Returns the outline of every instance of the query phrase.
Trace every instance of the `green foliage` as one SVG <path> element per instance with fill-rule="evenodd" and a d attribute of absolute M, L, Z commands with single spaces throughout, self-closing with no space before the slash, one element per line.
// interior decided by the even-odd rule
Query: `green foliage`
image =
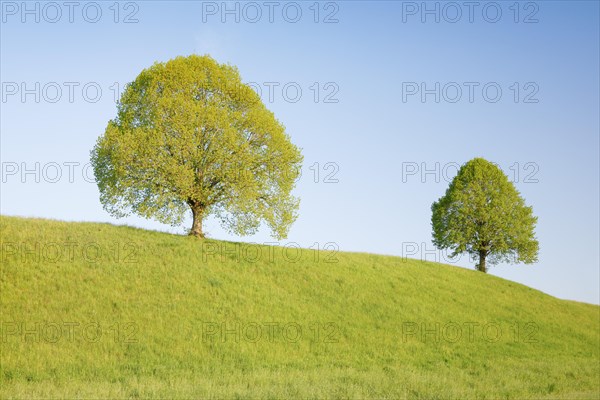
<path fill-rule="evenodd" d="M 261 398 L 438 399 L 597 399 L 600 388 L 599 306 L 562 300 L 494 276 L 436 263 L 377 255 L 339 252 L 332 255 L 339 262 L 327 263 L 332 253 L 303 249 L 298 258 L 281 247 L 253 246 L 240 251 L 235 243 L 207 239 L 200 244 L 193 238 L 106 224 L 61 222 L 0 216 L 1 257 L 0 270 L 0 339 L 0 399 L 198 398 L 207 399 Z M 266 323 L 295 324 L 302 328 L 298 339 L 286 340 L 280 333 L 268 337 Z M 205 324 L 217 324 L 220 333 L 205 338 Z M 254 331 L 252 323 L 262 327 L 262 336 L 254 341 Z M 88 329 L 87 338 L 82 328 L 95 323 L 100 329 Z M 418 329 L 418 334 L 405 335 L 407 326 Z M 77 324 L 70 336 L 65 324 Z M 490 340 L 483 337 L 483 327 L 488 326 Z M 26 322 L 17 333 L 10 328 Z M 60 337 L 51 326 L 62 326 Z M 222 323 L 231 331 L 224 338 Z M 462 327 L 461 337 L 452 326 Z M 58 245 L 63 257 L 56 257 Z"/>
<path fill-rule="evenodd" d="M 485 261 L 488 256 L 492 265 L 502 261 L 532 263 L 537 261 L 539 245 L 534 233 L 537 217 L 533 216 L 532 208 L 527 206 L 519 193 L 499 167 L 481 158 L 475 158 L 462 166 L 443 197 L 432 205 L 433 242 L 440 249 L 451 249 L 454 256 L 465 252 L 479 259 L 479 270 L 486 272 Z"/>
<path fill-rule="evenodd" d="M 208 56 L 178 57 L 165 63 L 157 63 L 141 72 L 137 78 L 127 86 L 119 102 L 117 117 L 110 122 L 91 153 L 91 159 L 104 208 L 117 218 L 133 213 L 174 225 L 181 224 L 187 210 L 191 208 L 194 218 L 194 234 L 202 235 L 200 223 L 208 214 L 216 215 L 230 232 L 242 235 L 254 233 L 264 220 L 277 238 L 284 238 L 296 217 L 299 201 L 290 194 L 300 173 L 302 157 L 298 148 L 291 143 L 284 127 L 264 105 L 255 91 L 243 83 L 235 67 L 219 64 Z"/>

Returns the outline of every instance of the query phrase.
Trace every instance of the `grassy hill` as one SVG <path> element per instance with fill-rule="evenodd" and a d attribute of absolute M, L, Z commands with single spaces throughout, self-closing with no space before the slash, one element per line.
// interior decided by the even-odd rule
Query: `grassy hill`
<path fill-rule="evenodd" d="M 137 398 L 158 397 L 169 398 L 365 398 L 588 399 L 600 397 L 600 307 L 558 299 L 522 285 L 485 274 L 446 265 L 368 254 L 284 250 L 280 247 L 252 246 L 213 240 L 201 242 L 193 238 L 106 224 L 62 222 L 1 216 L 0 221 L 1 246 L 0 293 L 0 398 L 9 398 Z"/>

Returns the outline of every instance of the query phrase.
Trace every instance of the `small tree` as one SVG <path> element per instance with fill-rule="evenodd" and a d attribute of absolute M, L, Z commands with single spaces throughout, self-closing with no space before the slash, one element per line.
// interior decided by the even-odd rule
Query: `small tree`
<path fill-rule="evenodd" d="M 104 135 L 100 137 L 91 153 L 91 160 L 104 208 L 115 217 L 124 217 L 132 213 L 174 225 L 182 224 L 186 210 L 191 210 L 193 219 L 190 235 L 203 237 L 202 220 L 213 213 L 230 232 L 241 235 L 254 233 L 262 221 L 266 222 L 276 238 L 284 238 L 296 217 L 299 201 L 290 194 L 300 173 L 302 156 L 298 148 L 290 142 L 284 127 L 264 105 L 255 90 L 242 83 L 236 67 L 219 64 L 208 56 L 178 57 L 165 63 L 157 63 L 141 72 L 135 80 L 127 86 L 119 101 L 117 117 L 109 122 Z"/>
<path fill-rule="evenodd" d="M 482 158 L 475 158 L 462 166 L 443 197 L 432 204 L 432 219 L 433 241 L 439 249 L 452 249 L 452 257 L 465 252 L 478 259 L 477 271 L 487 272 L 486 260 L 493 264 L 503 261 L 514 261 L 529 264 L 537 261 L 539 245 L 534 233 L 537 217 L 533 216 L 532 208 L 527 206 L 517 190 L 500 168 Z"/>

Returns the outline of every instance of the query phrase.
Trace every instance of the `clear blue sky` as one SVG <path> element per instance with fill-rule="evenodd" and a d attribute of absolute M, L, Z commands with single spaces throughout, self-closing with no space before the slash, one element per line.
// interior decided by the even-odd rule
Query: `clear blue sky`
<path fill-rule="evenodd" d="M 560 297 L 599 304 L 599 2 L 590 1 L 510 2 L 478 2 L 471 10 L 463 3 L 423 2 L 322 2 L 228 3 L 224 14 L 223 2 L 158 1 L 78 3 L 71 9 L 61 3 L 28 2 L 26 11 L 20 1 L 1 3 L 1 154 L 2 166 L 1 213 L 79 221 L 106 221 L 181 233 L 189 226 L 174 228 L 138 218 L 114 220 L 102 209 L 95 184 L 81 177 L 91 148 L 115 112 L 114 93 L 151 63 L 197 52 L 238 66 L 244 81 L 257 83 L 266 104 L 286 126 L 294 142 L 304 149 L 305 165 L 296 193 L 301 199 L 300 216 L 284 243 L 295 242 L 304 247 L 332 242 L 344 250 L 421 257 L 421 251 L 431 252 L 430 205 L 443 194 L 456 166 L 478 155 L 501 165 L 539 218 L 537 233 L 541 247 L 539 261 L 536 265 L 499 265 L 490 272 Z M 205 228 L 214 238 L 235 240 L 210 219 Z M 266 230 L 243 241 L 272 242 Z M 472 268 L 465 256 L 456 265 Z M 55 178 L 58 163 L 62 176 Z M 69 181 L 69 162 L 74 174 Z"/>

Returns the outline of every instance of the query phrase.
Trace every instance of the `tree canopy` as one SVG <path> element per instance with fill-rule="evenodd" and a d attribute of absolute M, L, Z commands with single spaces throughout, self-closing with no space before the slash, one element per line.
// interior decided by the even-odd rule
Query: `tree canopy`
<path fill-rule="evenodd" d="M 475 158 L 462 166 L 442 197 L 432 205 L 432 219 L 433 241 L 438 248 L 452 250 L 452 257 L 462 253 L 467 253 L 479 260 L 477 269 L 483 272 L 487 272 L 486 260 L 489 258 L 491 265 L 502 261 L 532 263 L 537 261 L 539 246 L 534 233 L 537 217 L 533 216 L 532 207 L 527 206 L 517 190 L 498 166 L 482 158 Z"/>
<path fill-rule="evenodd" d="M 190 234 L 203 238 L 202 220 L 209 215 L 215 215 L 230 233 L 243 235 L 254 233 L 264 221 L 276 237 L 284 239 L 297 216 L 299 200 L 291 195 L 300 171 L 302 156 L 300 150 L 292 143 L 283 126 L 265 106 L 258 95 L 250 86 L 243 84 L 238 70 L 233 66 L 217 63 L 211 56 L 178 57 L 165 63 L 157 63 L 141 72 L 134 81 L 127 85 L 118 103 L 116 118 L 109 121 L 104 134 L 100 137 L 91 153 L 91 160 L 104 208 L 115 217 L 123 217 L 132 213 L 176 226 L 182 224 L 188 209 L 194 217 Z"/>

